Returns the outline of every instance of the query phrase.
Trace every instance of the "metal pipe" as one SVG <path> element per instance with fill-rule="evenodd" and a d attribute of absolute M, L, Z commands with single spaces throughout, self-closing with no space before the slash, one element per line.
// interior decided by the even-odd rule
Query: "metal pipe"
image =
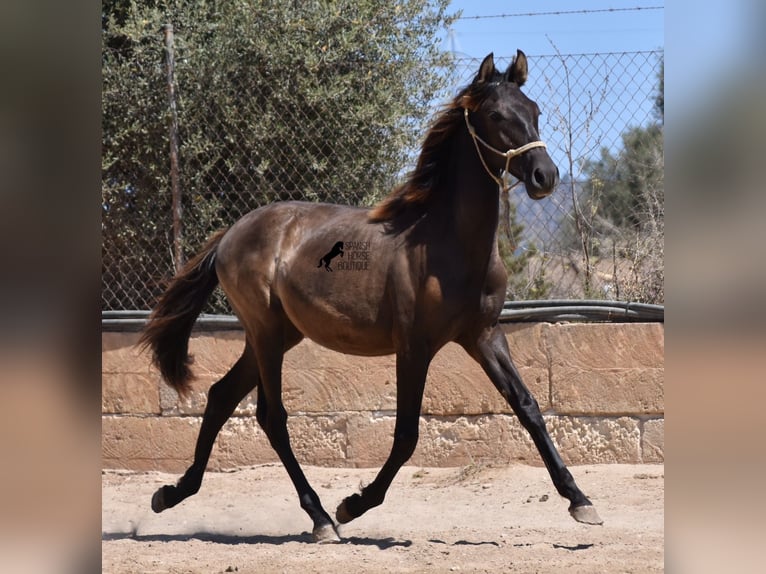
<path fill-rule="evenodd" d="M 174 72 L 174 37 L 172 24 L 168 23 L 163 28 L 165 45 L 167 81 L 167 88 L 169 101 L 170 117 L 169 136 L 171 195 L 172 201 L 172 230 L 173 262 L 177 273 L 183 265 L 182 234 L 182 203 L 179 176 L 178 118 L 176 100 Z"/>
<path fill-rule="evenodd" d="M 500 322 L 560 322 L 567 321 L 590 322 L 664 322 L 664 306 L 629 302 L 590 300 L 533 300 L 531 301 L 506 301 L 500 316 Z M 102 331 L 140 331 L 149 317 L 150 311 L 102 311 Z M 197 320 L 195 328 L 204 331 L 242 329 L 236 316 L 224 315 L 203 314 Z"/>

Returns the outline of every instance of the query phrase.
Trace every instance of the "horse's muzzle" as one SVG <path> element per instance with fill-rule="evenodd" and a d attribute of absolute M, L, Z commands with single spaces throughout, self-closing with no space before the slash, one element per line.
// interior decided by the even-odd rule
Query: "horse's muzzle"
<path fill-rule="evenodd" d="M 559 172 L 557 166 L 548 158 L 546 153 L 545 159 L 548 161 L 538 161 L 533 164 L 531 172 L 524 182 L 527 193 L 529 197 L 536 200 L 544 198 L 551 194 L 559 183 Z"/>

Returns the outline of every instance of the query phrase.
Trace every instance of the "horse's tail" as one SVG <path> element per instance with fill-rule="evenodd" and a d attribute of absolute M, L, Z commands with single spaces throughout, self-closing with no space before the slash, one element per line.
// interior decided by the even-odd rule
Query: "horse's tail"
<path fill-rule="evenodd" d="M 212 292 L 219 283 L 215 268 L 215 261 L 217 249 L 226 230 L 222 230 L 214 234 L 199 253 L 186 264 L 172 280 L 154 308 L 138 342 L 142 347 L 151 349 L 153 363 L 160 371 L 166 382 L 182 396 L 187 393 L 193 377 L 189 365 L 193 362 L 188 353 L 188 343 L 194 323 Z"/>

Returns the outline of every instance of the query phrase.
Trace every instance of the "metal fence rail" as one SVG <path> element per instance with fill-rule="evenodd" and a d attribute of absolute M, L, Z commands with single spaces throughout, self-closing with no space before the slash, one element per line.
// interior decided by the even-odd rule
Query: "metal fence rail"
<path fill-rule="evenodd" d="M 280 108 L 256 75 L 230 71 L 210 80 L 209 94 L 191 99 L 188 93 L 201 88 L 191 74 L 196 46 L 187 46 L 176 33 L 174 76 L 168 72 L 168 32 L 129 50 L 105 45 L 103 55 L 104 156 L 102 162 L 102 311 L 148 310 L 182 256 L 192 254 L 212 231 L 231 224 L 249 210 L 276 200 L 293 199 L 367 205 L 376 201 L 411 167 L 428 118 L 412 118 L 381 154 L 371 165 L 358 164 L 353 151 L 365 138 L 378 137 L 386 130 L 386 109 L 339 109 L 336 115 L 317 115 L 311 101 L 299 107 Z M 663 303 L 662 245 L 664 228 L 662 182 L 624 182 L 625 135 L 636 130 L 662 129 L 655 102 L 663 52 L 652 52 L 529 57 L 530 75 L 525 90 L 543 109 L 539 131 L 562 175 L 561 187 L 545 201 L 533 202 L 522 192 L 512 191 L 503 213 L 509 219 L 506 255 L 510 274 L 509 299 L 605 299 Z M 480 61 L 456 58 L 444 72 L 449 88 L 437 100 L 471 80 Z M 609 186 L 626 186 L 643 197 L 641 206 L 654 205 L 638 214 L 635 202 L 619 207 Z M 279 123 L 302 126 L 287 141 L 270 139 Z M 640 160 L 656 162 L 641 168 L 662 174 L 661 147 Z M 130 67 L 130 84 L 117 83 L 116 69 Z M 219 295 L 207 312 L 228 313 Z M 178 138 L 176 172 L 171 175 L 171 153 L 177 153 L 172 138 Z M 182 234 L 173 232 L 179 199 Z M 254 115 L 263 120 L 244 125 L 236 118 Z M 371 82 L 380 82 L 386 70 L 370 71 Z M 495 57 L 498 68 L 508 65 L 510 57 Z M 115 118 L 129 126 L 128 132 L 115 129 Z M 322 186 L 318 188 L 315 173 L 322 173 Z M 174 177 L 181 197 L 172 193 Z"/>

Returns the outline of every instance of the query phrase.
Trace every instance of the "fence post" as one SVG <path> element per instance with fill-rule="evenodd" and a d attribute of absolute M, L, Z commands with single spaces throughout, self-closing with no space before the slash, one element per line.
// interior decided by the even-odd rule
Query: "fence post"
<path fill-rule="evenodd" d="M 174 40 L 172 24 L 168 23 L 163 26 L 166 60 L 166 75 L 170 114 L 169 138 L 170 156 L 170 171 L 172 206 L 172 251 L 175 270 L 178 271 L 183 265 L 182 234 L 182 211 L 181 192 L 179 182 L 178 118 L 177 113 L 174 72 Z"/>

